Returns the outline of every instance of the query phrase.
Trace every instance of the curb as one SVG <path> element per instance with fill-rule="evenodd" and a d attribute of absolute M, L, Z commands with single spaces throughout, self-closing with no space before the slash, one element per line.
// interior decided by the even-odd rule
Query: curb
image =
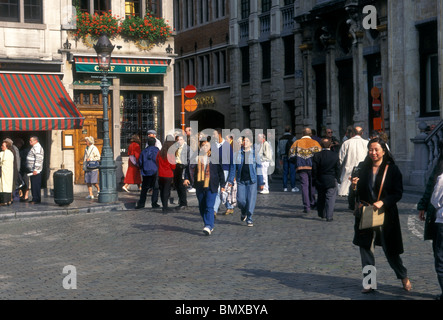
<path fill-rule="evenodd" d="M 15 219 L 19 219 L 41 217 L 57 216 L 70 215 L 89 213 L 95 213 L 117 211 L 123 211 L 128 210 L 123 203 L 115 203 L 115 204 L 99 206 L 95 206 L 76 208 L 65 208 L 48 210 L 32 211 L 18 211 L 0 214 L 0 221 Z"/>

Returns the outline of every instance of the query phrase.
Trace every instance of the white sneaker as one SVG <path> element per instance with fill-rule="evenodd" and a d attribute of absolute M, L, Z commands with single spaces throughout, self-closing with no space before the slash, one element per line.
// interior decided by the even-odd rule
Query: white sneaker
<path fill-rule="evenodd" d="M 209 227 L 205 227 L 203 230 L 203 232 L 204 234 L 209 236 L 209 234 L 210 236 L 212 231 Z"/>
<path fill-rule="evenodd" d="M 283 191 L 286 192 L 289 190 L 286 188 L 285 187 Z"/>
<path fill-rule="evenodd" d="M 130 192 L 127 187 L 123 186 L 122 189 L 127 192 L 129 193 Z"/>
<path fill-rule="evenodd" d="M 294 192 L 299 192 L 299 189 L 296 187 L 294 187 L 294 189 L 293 187 L 291 191 Z"/>
<path fill-rule="evenodd" d="M 93 196 L 89 195 L 85 198 L 88 199 L 94 199 L 94 196 L 92 195 Z"/>
<path fill-rule="evenodd" d="M 263 190 L 259 192 L 262 194 L 269 194 L 269 191 L 267 190 Z"/>
<path fill-rule="evenodd" d="M 195 193 L 196 191 L 196 189 L 194 188 L 189 188 L 187 191 L 190 193 Z"/>

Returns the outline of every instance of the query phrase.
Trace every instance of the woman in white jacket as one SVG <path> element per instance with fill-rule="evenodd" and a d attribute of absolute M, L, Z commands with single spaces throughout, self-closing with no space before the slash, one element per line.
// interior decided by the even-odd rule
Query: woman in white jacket
<path fill-rule="evenodd" d="M 99 194 L 100 190 L 98 183 L 98 176 L 99 170 L 98 168 L 94 169 L 87 169 L 87 161 L 100 161 L 100 153 L 98 149 L 94 144 L 94 138 L 91 136 L 85 138 L 87 146 L 85 150 L 83 162 L 83 168 L 85 172 L 85 183 L 87 183 L 89 195 L 85 198 L 90 199 L 94 199 L 92 188 L 93 184 L 96 188 Z"/>
<path fill-rule="evenodd" d="M 6 205 L 10 205 L 12 200 L 12 194 L 14 186 L 14 156 L 12 152 L 8 147 L 8 143 L 4 140 L 1 145 L 0 160 L 1 171 L 0 182 L 0 205 L 2 206 Z M 12 149 L 12 143 L 11 146 Z"/>

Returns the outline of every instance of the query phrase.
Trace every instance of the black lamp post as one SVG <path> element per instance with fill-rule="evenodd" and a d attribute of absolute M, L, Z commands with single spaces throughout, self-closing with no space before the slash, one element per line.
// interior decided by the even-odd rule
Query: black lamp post
<path fill-rule="evenodd" d="M 100 85 L 103 98 L 103 124 L 104 136 L 100 167 L 99 166 L 100 179 L 99 184 L 100 188 L 100 192 L 98 196 L 98 202 L 105 203 L 115 202 L 118 200 L 118 196 L 116 188 L 116 167 L 112 149 L 110 145 L 109 130 L 108 105 L 109 82 L 106 76 L 110 68 L 111 58 L 111 54 L 115 46 L 111 43 L 106 34 L 102 34 L 94 46 L 98 59 L 98 67 L 103 76 Z"/>

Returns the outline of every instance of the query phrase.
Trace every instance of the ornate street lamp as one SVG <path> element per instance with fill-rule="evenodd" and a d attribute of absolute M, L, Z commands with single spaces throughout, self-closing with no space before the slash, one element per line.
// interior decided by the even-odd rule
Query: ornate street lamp
<path fill-rule="evenodd" d="M 99 183 L 100 187 L 100 192 L 98 196 L 98 202 L 105 203 L 116 202 L 118 199 L 118 195 L 116 189 L 116 167 L 112 149 L 110 145 L 109 130 L 108 105 L 109 82 L 106 77 L 110 68 L 111 58 L 111 54 L 115 46 L 111 43 L 106 34 L 102 34 L 94 46 L 98 60 L 98 67 L 102 74 L 101 84 L 100 85 L 103 98 L 103 126 L 104 134 L 103 145 L 99 170 L 100 175 L 100 179 Z"/>

